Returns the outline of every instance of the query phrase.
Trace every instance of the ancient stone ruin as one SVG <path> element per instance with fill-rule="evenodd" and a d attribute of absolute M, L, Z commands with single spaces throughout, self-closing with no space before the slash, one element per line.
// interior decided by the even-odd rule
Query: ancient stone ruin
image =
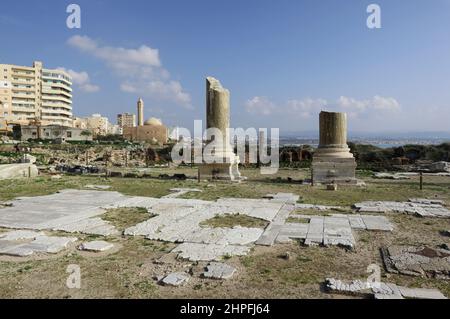
<path fill-rule="evenodd" d="M 332 183 L 339 184 L 357 184 L 357 180 L 355 177 L 356 162 L 347 144 L 347 117 L 345 113 L 326 112 L 322 111 L 320 114 L 320 139 L 318 148 L 314 154 L 312 165 L 312 184 L 328 184 Z"/>
<path fill-rule="evenodd" d="M 221 83 L 216 79 L 212 77 L 207 77 L 206 82 L 206 129 L 216 129 L 221 132 L 221 138 L 219 139 L 213 134 L 207 133 L 207 139 L 206 144 L 214 143 L 215 147 L 214 152 L 211 159 L 203 163 L 199 168 L 199 178 L 211 180 L 224 180 L 239 181 L 242 179 L 238 168 L 239 162 L 239 157 L 234 153 L 230 142 L 230 138 L 228 129 L 230 124 L 230 101 L 229 103 L 230 94 L 228 90 L 222 87 Z"/>

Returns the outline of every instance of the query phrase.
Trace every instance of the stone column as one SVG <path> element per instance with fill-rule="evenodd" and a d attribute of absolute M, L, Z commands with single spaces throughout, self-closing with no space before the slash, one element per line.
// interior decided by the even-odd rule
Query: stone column
<path fill-rule="evenodd" d="M 328 112 L 322 111 L 319 116 L 319 126 L 320 138 L 317 153 L 323 157 L 327 156 L 337 158 L 353 158 L 353 155 L 351 154 L 347 144 L 347 115 L 344 113 Z"/>
<path fill-rule="evenodd" d="M 223 139 L 222 144 L 222 153 L 227 154 L 229 151 L 230 145 L 228 129 L 230 125 L 230 94 L 229 90 L 225 89 L 218 80 L 212 77 L 207 77 L 206 82 L 206 128 L 217 128 L 222 134 Z"/>
<path fill-rule="evenodd" d="M 347 144 L 347 117 L 345 113 L 326 112 L 322 111 L 319 117 L 319 124 L 320 136 L 319 145 L 314 154 L 312 165 L 312 180 L 313 184 L 319 183 L 354 184 L 358 184 L 355 175 L 356 162 Z"/>
<path fill-rule="evenodd" d="M 220 82 L 216 79 L 212 77 L 206 77 L 206 129 L 214 128 L 218 130 L 222 133 L 222 141 L 216 140 L 214 142 L 215 149 L 214 158 L 214 163 L 204 162 L 199 168 L 199 179 L 240 181 L 242 179 L 238 169 L 239 157 L 234 154 L 230 141 L 228 129 L 230 125 L 230 93 L 227 89 L 223 88 Z M 212 142 L 212 137 L 208 131 L 206 142 L 207 145 Z"/>

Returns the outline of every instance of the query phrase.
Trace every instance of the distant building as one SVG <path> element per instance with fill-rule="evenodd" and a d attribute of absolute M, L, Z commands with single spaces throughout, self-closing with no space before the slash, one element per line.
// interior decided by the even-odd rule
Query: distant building
<path fill-rule="evenodd" d="M 6 119 L 4 119 L 0 118 L 0 135 L 2 135 L 6 134 L 10 131 L 7 124 Z"/>
<path fill-rule="evenodd" d="M 135 127 L 136 125 L 136 115 L 134 114 L 127 113 L 117 114 L 117 123 L 119 126 L 119 127 L 123 129 L 125 127 Z"/>
<path fill-rule="evenodd" d="M 73 121 L 73 127 L 88 130 L 92 132 L 94 136 L 100 135 L 103 136 L 110 134 L 110 127 L 111 125 L 107 117 L 104 117 L 99 114 L 94 114 L 90 116 L 83 118 L 76 117 Z"/>
<path fill-rule="evenodd" d="M 168 139 L 168 131 L 167 127 L 162 124 L 161 120 L 155 118 L 151 118 L 142 125 L 135 127 L 123 127 L 123 134 L 124 138 L 130 141 L 139 142 L 144 142 L 161 145 L 167 143 Z"/>
<path fill-rule="evenodd" d="M 123 128 L 116 124 L 109 124 L 108 127 L 108 134 L 113 135 L 122 135 L 123 133 Z"/>
<path fill-rule="evenodd" d="M 91 141 L 93 137 L 91 132 L 83 129 L 64 126 L 54 125 L 21 125 L 21 140 L 26 141 L 31 139 L 54 140 L 59 140 L 60 142 L 73 141 Z"/>
<path fill-rule="evenodd" d="M 44 69 L 42 62 L 35 61 L 32 67 L 6 64 L 0 64 L 0 118 L 4 119 L 10 124 L 28 125 L 30 120 L 39 119 L 46 125 L 59 125 L 72 126 L 72 85 L 71 78 L 65 71 L 54 69 Z"/>
<path fill-rule="evenodd" d="M 76 128 L 87 129 L 87 122 L 86 118 L 74 117 L 73 120 L 73 127 Z"/>

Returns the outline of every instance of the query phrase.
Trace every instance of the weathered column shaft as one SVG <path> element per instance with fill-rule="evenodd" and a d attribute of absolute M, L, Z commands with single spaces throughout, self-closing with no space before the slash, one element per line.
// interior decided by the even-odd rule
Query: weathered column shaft
<path fill-rule="evenodd" d="M 207 77 L 206 82 L 206 110 L 207 118 L 206 129 L 215 128 L 221 131 L 223 138 L 223 144 L 225 148 L 229 143 L 229 135 L 228 130 L 230 122 L 230 94 L 228 90 L 222 87 L 221 83 L 216 79 L 211 77 Z"/>
<path fill-rule="evenodd" d="M 320 135 L 319 148 L 328 147 L 347 147 L 347 118 L 345 113 L 321 112 L 320 115 Z"/>

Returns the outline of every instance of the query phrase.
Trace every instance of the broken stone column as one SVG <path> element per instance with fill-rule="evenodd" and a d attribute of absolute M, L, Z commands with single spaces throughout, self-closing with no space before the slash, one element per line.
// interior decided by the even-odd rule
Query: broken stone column
<path fill-rule="evenodd" d="M 230 94 L 228 90 L 222 87 L 221 83 L 216 79 L 212 77 L 206 77 L 206 129 L 216 128 L 221 134 L 223 139 L 219 140 L 214 136 L 207 136 L 206 147 L 214 141 L 215 149 L 212 160 L 203 163 L 199 168 L 199 178 L 211 180 L 224 180 L 239 181 L 242 179 L 238 168 L 239 162 L 239 157 L 234 153 L 230 142 L 230 138 L 228 129 L 230 124 Z"/>
<path fill-rule="evenodd" d="M 347 117 L 345 113 L 328 112 L 322 111 L 320 114 L 320 139 L 318 148 L 314 153 L 312 165 L 312 180 L 313 184 L 319 183 L 324 184 L 334 183 L 337 184 L 357 184 L 357 180 L 355 177 L 356 162 L 347 144 Z"/>

